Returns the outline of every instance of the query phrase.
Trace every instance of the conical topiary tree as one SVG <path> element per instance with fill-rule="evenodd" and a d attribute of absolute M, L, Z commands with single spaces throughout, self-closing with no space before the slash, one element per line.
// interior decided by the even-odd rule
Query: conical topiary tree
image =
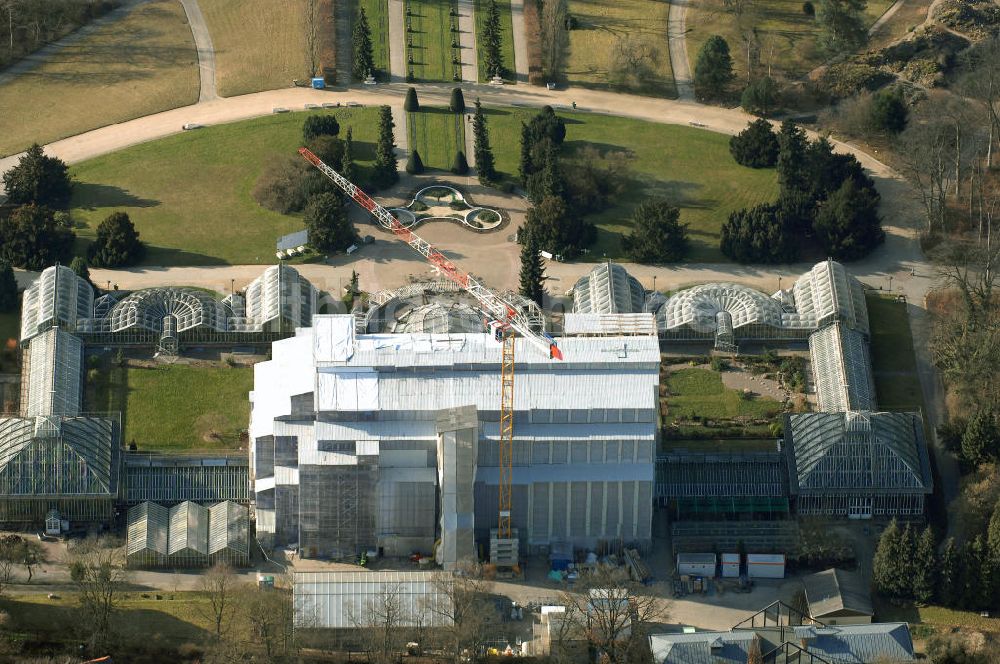
<path fill-rule="evenodd" d="M 468 173 L 469 168 L 468 163 L 463 151 L 457 151 L 451 168 L 451 172 L 457 175 L 464 175 Z"/>
<path fill-rule="evenodd" d="M 415 112 L 419 111 L 419 103 L 416 91 L 414 87 L 409 87 L 407 91 L 404 103 L 404 110 L 407 112 Z"/>
<path fill-rule="evenodd" d="M 456 87 L 452 89 L 449 107 L 453 113 L 463 113 L 466 108 L 464 99 L 464 95 L 461 88 Z"/>
<path fill-rule="evenodd" d="M 412 174 L 420 174 L 424 172 L 424 166 L 418 151 L 415 148 L 411 153 L 407 161 L 405 168 L 406 172 Z"/>

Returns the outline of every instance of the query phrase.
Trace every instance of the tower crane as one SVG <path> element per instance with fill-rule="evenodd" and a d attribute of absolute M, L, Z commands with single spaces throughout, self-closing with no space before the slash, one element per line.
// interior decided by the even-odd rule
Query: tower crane
<path fill-rule="evenodd" d="M 461 287 L 477 300 L 481 309 L 491 321 L 489 325 L 495 339 L 502 344 L 501 365 L 501 400 L 499 430 L 499 508 L 497 538 L 510 540 L 512 536 L 511 519 L 512 448 L 513 438 L 515 344 L 515 332 L 546 353 L 550 359 L 563 359 L 561 352 L 552 336 L 531 329 L 528 317 L 517 309 L 510 301 L 469 274 L 462 271 L 431 244 L 406 227 L 395 217 L 358 187 L 325 163 L 307 148 L 301 147 L 299 153 L 325 175 L 352 200 L 369 212 L 382 227 L 389 230 L 419 253 L 447 278 Z"/>

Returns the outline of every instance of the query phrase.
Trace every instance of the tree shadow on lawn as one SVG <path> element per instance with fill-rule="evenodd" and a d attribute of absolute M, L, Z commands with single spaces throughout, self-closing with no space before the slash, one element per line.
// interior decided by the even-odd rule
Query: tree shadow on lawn
<path fill-rule="evenodd" d="M 112 185 L 74 181 L 72 205 L 74 207 L 92 211 L 100 208 L 125 207 L 131 207 L 146 208 L 155 207 L 161 204 L 159 200 L 141 198 L 120 187 Z"/>
<path fill-rule="evenodd" d="M 194 266 L 209 266 L 232 265 L 230 261 L 218 257 L 195 252 L 179 248 L 162 247 L 146 243 L 143 259 L 135 268 L 173 267 Z M 95 238 L 77 235 L 73 248 L 73 255 L 86 257 Z M 265 261 L 270 259 L 272 254 L 266 253 L 260 257 Z"/>

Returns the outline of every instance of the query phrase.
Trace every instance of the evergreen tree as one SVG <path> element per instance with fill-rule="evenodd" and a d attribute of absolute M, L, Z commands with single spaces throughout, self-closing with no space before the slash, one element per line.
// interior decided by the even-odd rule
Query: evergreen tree
<path fill-rule="evenodd" d="M 309 115 L 303 123 L 303 139 L 305 143 L 309 143 L 318 136 L 338 136 L 340 129 L 339 123 L 334 115 Z"/>
<path fill-rule="evenodd" d="M 884 241 L 885 236 L 878 211 L 879 197 L 874 189 L 862 188 L 853 180 L 848 180 L 822 203 L 816 214 L 813 227 L 817 237 L 826 254 L 837 260 L 856 260 L 868 254 Z"/>
<path fill-rule="evenodd" d="M 898 593 L 898 598 L 909 599 L 913 597 L 914 578 L 916 573 L 915 558 L 918 544 L 916 530 L 907 522 L 899 539 L 899 549 L 896 570 Z"/>
<path fill-rule="evenodd" d="M 69 202 L 72 186 L 67 165 L 58 158 L 46 156 L 41 146 L 36 143 L 31 146 L 19 160 L 17 164 L 4 173 L 2 179 L 9 203 L 17 205 L 31 204 L 45 206 L 56 209 L 64 208 Z"/>
<path fill-rule="evenodd" d="M 798 236 L 790 218 L 786 217 L 784 210 L 774 205 L 762 204 L 752 208 L 740 210 L 732 213 L 721 229 L 720 248 L 723 254 L 735 261 L 743 263 L 787 263 L 797 260 L 799 249 Z"/>
<path fill-rule="evenodd" d="M 807 191 L 806 172 L 806 153 L 808 142 L 804 131 L 789 120 L 785 120 L 782 124 L 778 135 L 779 153 L 777 164 L 778 181 L 783 193 L 794 190 Z"/>
<path fill-rule="evenodd" d="M 521 128 L 520 153 L 519 166 L 519 177 L 522 186 L 526 187 L 529 177 L 534 171 L 534 165 L 532 159 L 532 138 L 530 129 L 527 124 L 522 123 Z M 479 169 L 478 159 L 477 155 L 477 169 Z"/>
<path fill-rule="evenodd" d="M 119 211 L 108 216 L 98 227 L 95 240 L 88 250 L 88 256 L 89 262 L 97 267 L 112 268 L 133 265 L 140 260 L 144 252 L 144 247 L 140 240 L 139 235 L 127 213 Z"/>
<path fill-rule="evenodd" d="M 345 250 L 357 241 L 357 234 L 349 220 L 342 196 L 332 192 L 323 192 L 311 198 L 305 209 L 303 217 L 308 231 L 308 243 L 316 250 L 321 252 Z"/>
<path fill-rule="evenodd" d="M 418 112 L 420 108 L 417 93 L 414 87 L 409 87 L 407 90 L 403 107 L 405 112 Z"/>
<path fill-rule="evenodd" d="M 70 255 L 75 237 L 74 233 L 64 226 L 56 222 L 52 211 L 47 207 L 31 204 L 19 206 L 5 219 L 0 218 L 0 259 L 16 267 L 38 271 L 59 262 L 65 262 Z"/>
<path fill-rule="evenodd" d="M 353 135 L 352 128 L 348 126 L 343 143 L 343 152 L 340 167 L 341 175 L 353 183 L 357 176 L 356 168 L 353 155 Z"/>
<path fill-rule="evenodd" d="M 456 87 L 452 89 L 449 104 L 449 109 L 454 113 L 464 113 L 466 109 L 463 92 L 461 88 Z"/>
<path fill-rule="evenodd" d="M 902 532 L 894 518 L 880 535 L 873 560 L 873 584 L 876 591 L 886 597 L 895 598 L 899 597 L 901 589 L 898 572 L 899 558 L 901 548 Z"/>
<path fill-rule="evenodd" d="M 732 62 L 729 46 L 725 39 L 718 35 L 712 35 L 703 45 L 698 55 L 695 67 L 693 83 L 696 95 L 700 100 L 714 100 L 724 97 L 730 84 L 734 77 Z"/>
<path fill-rule="evenodd" d="M 77 276 L 85 280 L 93 285 L 91 280 L 88 263 L 82 256 L 75 256 L 70 263 L 70 267 Z"/>
<path fill-rule="evenodd" d="M 460 175 L 467 175 L 469 168 L 468 163 L 464 151 L 458 150 L 456 154 L 450 170 L 453 174 Z"/>
<path fill-rule="evenodd" d="M 963 589 L 962 608 L 975 611 L 981 611 L 989 608 L 992 602 L 992 582 L 986 542 L 981 532 L 971 542 L 967 542 L 964 548 L 963 563 Z"/>
<path fill-rule="evenodd" d="M 398 182 L 397 161 L 394 150 L 395 145 L 393 132 L 394 124 L 389 106 L 381 106 L 379 115 L 378 128 L 378 138 L 376 144 L 376 155 L 372 178 L 373 185 L 378 189 L 386 188 Z"/>
<path fill-rule="evenodd" d="M 997 457 L 998 440 L 1000 436 L 994 414 L 990 408 L 980 407 L 969 420 L 961 439 L 961 456 L 964 461 L 974 467 Z"/>
<path fill-rule="evenodd" d="M 914 598 L 919 605 L 926 605 L 933 603 L 939 579 L 939 568 L 936 543 L 933 531 L 930 526 L 926 526 L 923 531 L 917 544 L 916 550 L 913 561 L 912 592 Z"/>
<path fill-rule="evenodd" d="M 896 87 L 881 91 L 875 94 L 872 100 L 871 117 L 872 126 L 876 129 L 890 135 L 897 135 L 905 129 L 908 121 L 908 110 L 904 100 L 901 87 Z"/>
<path fill-rule="evenodd" d="M 12 266 L 6 262 L 0 262 L 0 313 L 11 313 L 17 311 L 19 304 L 19 300 L 18 287 Z"/>
<path fill-rule="evenodd" d="M 475 112 L 473 118 L 474 150 L 474 156 L 479 180 L 481 184 L 488 185 L 498 180 L 495 168 L 495 161 L 491 146 L 487 123 L 480 100 L 477 98 L 475 105 Z M 522 136 L 526 127 L 522 124 Z"/>
<path fill-rule="evenodd" d="M 988 526 L 986 543 L 988 560 L 990 565 L 991 577 L 994 586 L 992 592 L 993 596 L 1000 598 L 1000 499 L 994 507 Z"/>
<path fill-rule="evenodd" d="M 543 198 L 538 204 L 528 209 L 525 225 L 528 233 L 534 234 L 539 248 L 571 258 L 577 255 L 581 248 L 592 242 L 595 231 L 593 225 L 585 222 L 582 215 L 570 214 L 565 201 L 556 195 Z"/>
<path fill-rule="evenodd" d="M 353 61 L 352 73 L 356 81 L 364 81 L 368 75 L 376 75 L 374 60 L 374 54 L 371 29 L 363 6 L 359 11 L 358 17 L 353 29 L 352 39 Z"/>
<path fill-rule="evenodd" d="M 646 200 L 638 206 L 632 215 L 633 225 L 632 235 L 622 237 L 622 243 L 631 260 L 641 263 L 668 263 L 682 261 L 688 251 L 688 225 L 679 222 L 679 209 L 664 199 Z"/>
<path fill-rule="evenodd" d="M 764 76 L 750 83 L 744 90 L 741 97 L 741 106 L 746 112 L 765 117 L 778 105 L 779 91 L 777 83 L 769 76 Z"/>
<path fill-rule="evenodd" d="M 952 607 L 957 607 L 961 596 L 962 566 L 962 558 L 960 549 L 953 538 L 947 538 L 940 557 L 939 575 L 935 601 L 945 606 Z"/>
<path fill-rule="evenodd" d="M 867 28 L 862 14 L 866 5 L 866 0 L 819 0 L 816 15 L 816 21 L 819 27 L 818 45 L 829 54 L 854 51 L 867 41 Z"/>
<path fill-rule="evenodd" d="M 534 233 L 524 231 L 524 236 L 520 254 L 520 262 L 521 262 L 519 291 L 521 295 L 533 301 L 541 306 L 544 294 L 544 269 L 537 240 Z"/>
<path fill-rule="evenodd" d="M 753 168 L 765 168 L 775 166 L 778 160 L 779 148 L 779 142 L 769 122 L 762 118 L 748 124 L 746 129 L 731 138 L 729 143 L 730 151 L 737 163 Z"/>
<path fill-rule="evenodd" d="M 406 172 L 412 174 L 422 174 L 424 171 L 424 166 L 418 151 L 415 148 L 410 154 L 405 167 Z"/>
<path fill-rule="evenodd" d="M 564 198 L 565 190 L 565 184 L 560 165 L 558 148 L 552 142 L 546 142 L 544 151 L 541 160 L 541 168 L 529 177 L 527 188 L 529 200 L 536 204 L 546 197 L 555 197 Z"/>
<path fill-rule="evenodd" d="M 495 0 L 490 0 L 487 9 L 483 30 L 483 37 L 484 61 L 487 77 L 491 79 L 495 77 L 504 77 L 504 66 L 502 54 L 502 34 L 499 9 Z"/>

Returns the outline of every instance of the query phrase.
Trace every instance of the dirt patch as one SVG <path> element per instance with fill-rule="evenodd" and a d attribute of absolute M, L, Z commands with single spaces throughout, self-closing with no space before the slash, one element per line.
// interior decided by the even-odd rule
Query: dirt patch
<path fill-rule="evenodd" d="M 723 385 L 727 388 L 742 391 L 748 390 L 757 395 L 783 402 L 791 398 L 791 392 L 786 389 L 776 380 L 761 376 L 752 375 L 741 366 L 733 366 L 721 373 Z"/>

